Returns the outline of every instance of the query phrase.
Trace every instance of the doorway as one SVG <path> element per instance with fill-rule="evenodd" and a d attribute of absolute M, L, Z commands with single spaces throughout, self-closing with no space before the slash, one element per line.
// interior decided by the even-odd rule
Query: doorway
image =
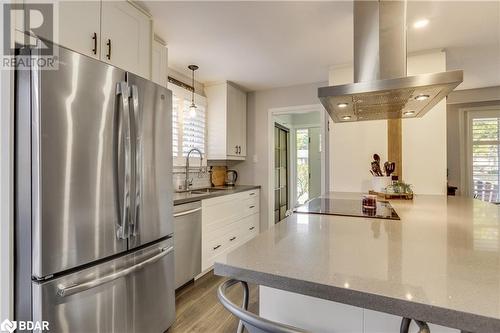
<path fill-rule="evenodd" d="M 303 204 L 310 199 L 320 196 L 321 192 L 321 135 L 319 127 L 312 127 L 310 128 L 299 128 L 295 129 L 296 147 L 296 201 L 295 205 L 299 205 Z"/>
<path fill-rule="evenodd" d="M 303 105 L 305 106 L 290 107 L 271 109 L 268 114 L 269 152 L 268 176 L 269 181 L 268 216 L 268 226 L 270 227 L 278 221 L 282 219 L 292 212 L 294 208 L 313 198 L 329 191 L 328 136 L 328 116 L 322 105 Z M 286 173 L 277 173 L 277 148 L 284 148 L 281 144 L 277 145 L 278 137 L 276 133 L 276 123 L 287 132 L 287 146 L 286 185 L 282 178 Z M 282 158 L 278 167 L 282 168 L 283 159 Z M 284 198 L 288 199 L 285 210 Z M 287 189 L 285 194 L 283 186 Z"/>

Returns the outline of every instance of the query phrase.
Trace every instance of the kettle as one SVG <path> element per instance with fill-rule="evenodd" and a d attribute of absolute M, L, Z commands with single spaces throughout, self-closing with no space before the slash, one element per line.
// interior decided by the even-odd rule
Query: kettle
<path fill-rule="evenodd" d="M 236 180 L 237 182 L 238 175 L 237 171 L 233 170 L 227 170 L 226 174 L 226 178 L 225 182 L 226 186 L 235 186 Z"/>

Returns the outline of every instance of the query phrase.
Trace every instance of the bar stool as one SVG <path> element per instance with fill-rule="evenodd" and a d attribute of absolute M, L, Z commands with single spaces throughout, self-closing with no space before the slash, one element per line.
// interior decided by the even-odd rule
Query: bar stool
<path fill-rule="evenodd" d="M 258 316 L 248 311 L 249 293 L 248 285 L 246 282 L 233 279 L 229 279 L 222 283 L 218 288 L 218 292 L 217 292 L 219 300 L 226 309 L 239 319 L 239 324 L 237 329 L 237 333 L 243 333 L 243 329 L 246 328 L 251 333 L 308 333 L 307 331 L 290 326 L 268 320 Z M 226 296 L 226 289 L 238 283 L 241 283 L 243 287 L 243 303 L 241 307 L 231 302 Z"/>

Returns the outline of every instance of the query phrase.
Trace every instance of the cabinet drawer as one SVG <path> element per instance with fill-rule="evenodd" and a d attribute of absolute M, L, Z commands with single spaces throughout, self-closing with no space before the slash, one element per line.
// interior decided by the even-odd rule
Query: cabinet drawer
<path fill-rule="evenodd" d="M 252 190 L 244 192 L 245 196 L 249 198 L 258 198 L 259 196 L 259 189 L 256 189 Z"/>
<path fill-rule="evenodd" d="M 242 210 L 244 212 L 243 214 L 245 217 L 251 215 L 255 214 L 255 213 L 259 212 L 259 202 L 258 197 L 252 197 L 243 201 Z"/>

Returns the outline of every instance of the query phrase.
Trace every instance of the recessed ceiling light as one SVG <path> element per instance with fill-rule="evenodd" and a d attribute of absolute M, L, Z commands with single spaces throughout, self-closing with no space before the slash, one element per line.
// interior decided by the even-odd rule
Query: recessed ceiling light
<path fill-rule="evenodd" d="M 348 106 L 348 103 L 339 103 L 336 105 L 340 108 L 344 108 Z"/>
<path fill-rule="evenodd" d="M 342 120 L 350 120 L 351 118 L 351 116 L 347 115 L 346 115 L 342 117 Z"/>
<path fill-rule="evenodd" d="M 421 95 L 417 95 L 415 98 L 415 100 L 420 101 L 422 101 L 427 99 L 431 96 L 424 94 L 420 94 Z"/>
<path fill-rule="evenodd" d="M 427 19 L 423 19 L 416 21 L 413 26 L 415 27 L 413 28 L 419 29 L 425 27 L 429 24 L 429 20 Z"/>
<path fill-rule="evenodd" d="M 405 116 L 410 116 L 415 114 L 415 112 L 413 111 L 406 111 L 402 114 Z"/>

